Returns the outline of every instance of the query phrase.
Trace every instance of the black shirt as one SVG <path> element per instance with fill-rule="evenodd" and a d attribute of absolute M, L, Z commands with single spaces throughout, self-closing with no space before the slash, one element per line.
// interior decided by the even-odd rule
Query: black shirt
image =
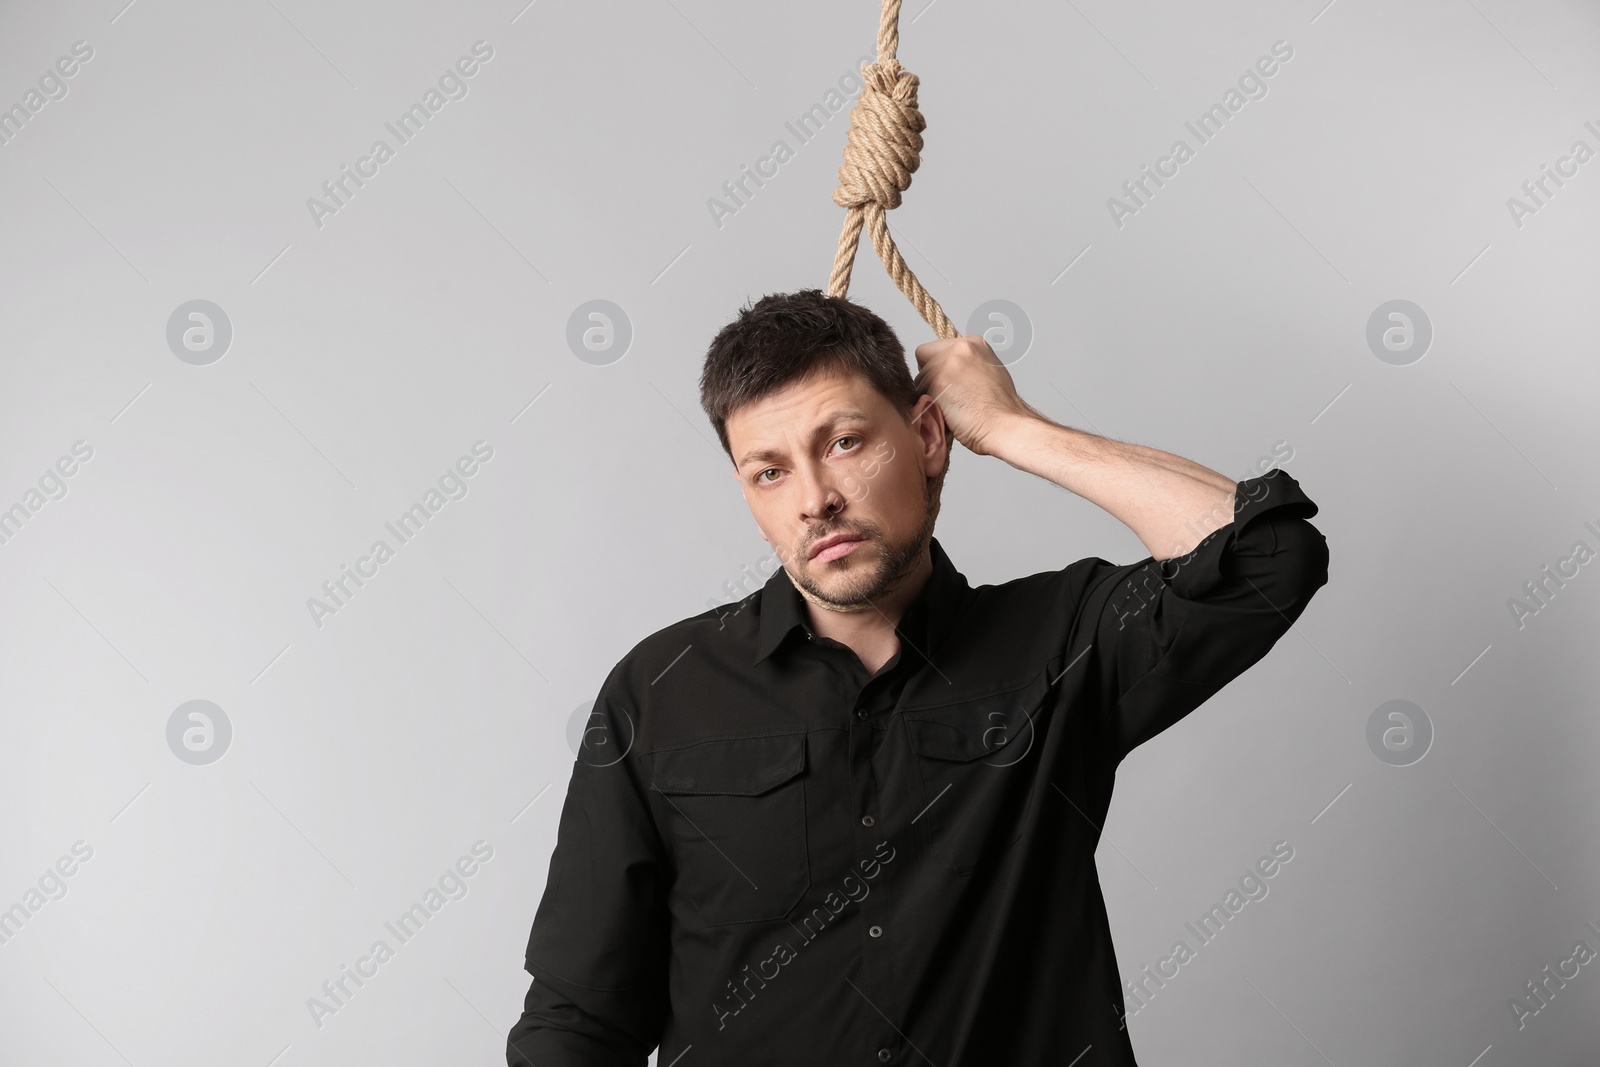
<path fill-rule="evenodd" d="M 1094 857 L 1121 758 L 1184 716 L 1269 652 L 1328 578 L 1326 539 L 1306 520 L 1318 511 L 1291 476 L 1277 469 L 1236 483 L 1236 515 L 1184 558 L 1117 565 L 1095 557 L 999 584 L 971 588 L 933 538 L 933 572 L 897 627 L 901 650 L 872 677 L 848 646 L 810 633 L 804 601 L 781 568 L 750 598 L 670 625 L 639 642 L 605 679 L 570 779 L 544 893 L 527 944 L 526 969 L 535 977 L 507 1046 L 511 1067 L 641 1066 L 659 1044 L 658 1067 L 916 1064 L 1134 1065 L 1116 962 Z"/>

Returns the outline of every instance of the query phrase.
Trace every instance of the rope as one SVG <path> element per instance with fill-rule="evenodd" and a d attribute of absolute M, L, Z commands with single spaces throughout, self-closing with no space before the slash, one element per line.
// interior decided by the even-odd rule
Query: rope
<path fill-rule="evenodd" d="M 861 232 L 864 226 L 890 277 L 941 339 L 960 336 L 936 300 L 923 287 L 898 250 L 887 226 L 886 211 L 898 206 L 919 164 L 926 123 L 917 106 L 918 77 L 902 68 L 896 58 L 899 41 L 898 18 L 902 0 L 884 0 L 877 38 L 877 61 L 862 66 L 863 86 L 852 116 L 833 202 L 848 209 L 829 281 L 829 295 L 844 296 L 848 290 Z"/>

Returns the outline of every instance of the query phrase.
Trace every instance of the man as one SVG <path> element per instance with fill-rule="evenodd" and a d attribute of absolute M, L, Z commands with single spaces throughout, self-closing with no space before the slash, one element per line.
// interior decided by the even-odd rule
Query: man
<path fill-rule="evenodd" d="M 641 1066 L 659 1045 L 658 1067 L 912 1063 L 937 1065 L 1135 1064 L 1094 854 L 1120 759 L 1187 714 L 1267 653 L 1327 579 L 1327 542 L 1307 520 L 1318 508 L 1281 469 L 1237 482 L 1182 457 L 1057 426 L 1020 399 L 1009 373 L 979 336 L 919 345 L 915 382 L 890 326 L 851 301 L 810 290 L 758 300 L 713 339 L 702 374 L 702 399 L 757 524 L 783 565 L 746 600 L 688 618 L 641 640 L 604 680 L 570 781 L 546 885 L 525 954 L 533 982 L 507 1048 L 512 1067 Z M 1094 557 L 996 585 L 971 588 L 931 535 L 953 439 L 1042 477 L 1104 508 L 1135 531 L 1151 556 L 1123 566 Z M 996 528 L 1028 518 L 996 514 Z"/>

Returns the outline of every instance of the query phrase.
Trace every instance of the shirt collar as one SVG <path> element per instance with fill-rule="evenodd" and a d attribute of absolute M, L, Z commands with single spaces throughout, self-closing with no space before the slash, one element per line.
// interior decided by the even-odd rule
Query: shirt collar
<path fill-rule="evenodd" d="M 925 657 L 929 656 L 963 603 L 967 585 L 965 577 L 954 567 L 936 537 L 929 537 L 932 571 L 923 587 L 907 608 L 896 630 L 913 648 Z M 759 606 L 759 629 L 754 663 L 759 664 L 769 656 L 797 626 L 809 631 L 806 602 L 789 577 L 786 569 L 779 567 L 762 588 Z"/>

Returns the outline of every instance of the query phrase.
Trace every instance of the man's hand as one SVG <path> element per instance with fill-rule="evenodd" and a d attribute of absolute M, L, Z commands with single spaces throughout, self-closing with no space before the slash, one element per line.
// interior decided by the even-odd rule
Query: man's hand
<path fill-rule="evenodd" d="M 947 340 L 937 340 L 919 345 L 915 351 L 919 372 L 914 382 L 917 392 L 930 394 L 941 410 L 951 435 L 971 451 L 980 455 L 989 455 L 998 426 L 1017 417 L 1037 414 L 1019 397 L 1011 375 L 981 335 L 971 335 Z"/>

